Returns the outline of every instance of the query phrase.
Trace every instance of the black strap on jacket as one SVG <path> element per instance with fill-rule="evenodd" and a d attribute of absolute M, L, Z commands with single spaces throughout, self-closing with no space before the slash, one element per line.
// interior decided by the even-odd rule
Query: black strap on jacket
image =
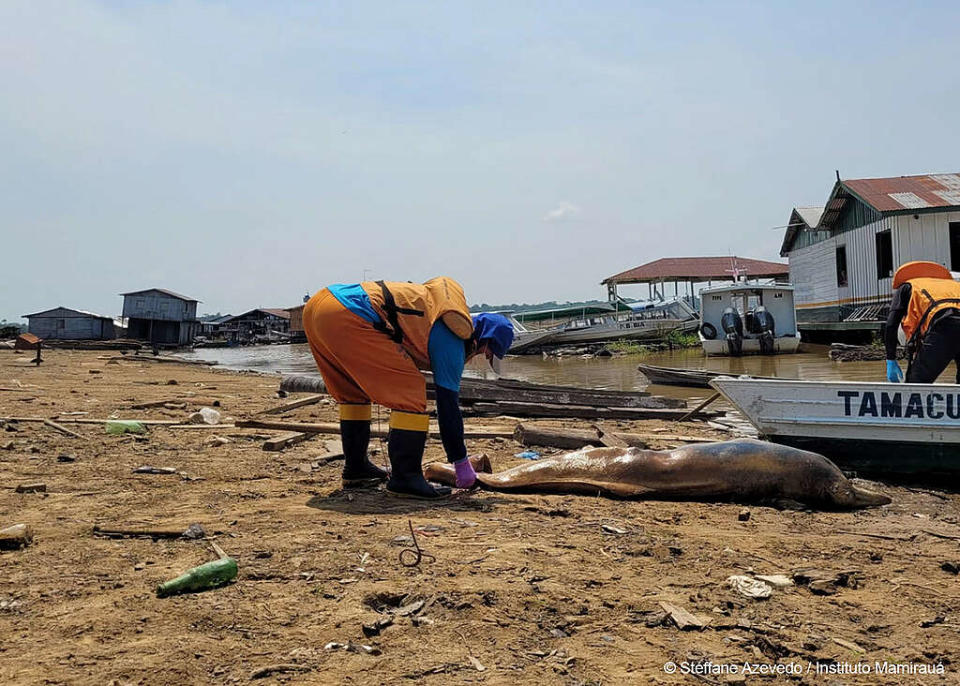
<path fill-rule="evenodd" d="M 398 319 L 398 314 L 417 316 L 423 317 L 425 312 L 418 310 L 398 307 L 393 295 L 387 287 L 384 281 L 380 280 L 375 282 L 380 286 L 383 298 L 383 303 L 382 307 L 390 325 L 389 327 L 385 322 L 381 321 L 374 324 L 374 328 L 388 335 L 392 341 L 398 344 L 402 343 L 404 335 Z"/>
<path fill-rule="evenodd" d="M 947 303 L 951 303 L 956 305 L 960 305 L 960 298 L 947 298 L 935 301 L 933 297 L 925 288 L 920 291 L 930 302 L 920 319 L 910 339 L 907 344 L 908 358 L 911 365 L 921 342 L 924 334 L 922 334 L 924 324 L 931 311 L 938 306 Z M 931 323 L 931 327 L 941 313 L 938 312 Z M 950 310 L 943 310 L 944 314 Z"/>

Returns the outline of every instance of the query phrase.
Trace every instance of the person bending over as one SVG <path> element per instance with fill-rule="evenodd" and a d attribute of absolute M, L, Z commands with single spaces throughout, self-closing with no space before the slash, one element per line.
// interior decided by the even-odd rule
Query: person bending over
<path fill-rule="evenodd" d="M 423 476 L 421 463 L 429 426 L 425 378 L 420 370 L 432 370 L 436 389 L 436 405 L 441 438 L 448 459 L 455 465 L 458 487 L 471 488 L 477 477 L 467 457 L 459 398 L 460 380 L 467 360 L 482 353 L 496 373 L 513 340 L 513 326 L 503 315 L 483 313 L 471 317 L 461 285 L 449 277 L 438 277 L 423 283 L 372 281 L 355 284 L 334 284 L 316 293 L 304 307 L 303 324 L 310 348 L 329 393 L 338 402 L 344 459 L 343 484 L 345 488 L 369 486 L 388 478 L 386 490 L 396 496 L 433 499 L 449 494 L 449 489 L 435 489 Z M 388 449 L 391 470 L 389 474 L 371 463 L 367 457 L 372 401 L 390 409 Z"/>

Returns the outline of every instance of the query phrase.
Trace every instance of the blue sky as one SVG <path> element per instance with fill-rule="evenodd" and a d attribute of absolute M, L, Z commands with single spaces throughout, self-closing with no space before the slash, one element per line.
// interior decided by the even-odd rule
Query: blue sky
<path fill-rule="evenodd" d="M 9 318 L 59 305 L 116 315 L 121 292 L 159 286 L 199 298 L 201 313 L 293 305 L 325 284 L 369 277 L 420 281 L 442 273 L 461 280 L 472 304 L 603 298 L 602 278 L 662 256 L 729 254 L 776 259 L 791 206 L 823 203 L 838 169 L 845 178 L 960 171 L 957 4 L 944 3 L 429 2 L 71 2 L 8 0 L 0 4 L 0 219 L 5 258 L 0 317 Z"/>

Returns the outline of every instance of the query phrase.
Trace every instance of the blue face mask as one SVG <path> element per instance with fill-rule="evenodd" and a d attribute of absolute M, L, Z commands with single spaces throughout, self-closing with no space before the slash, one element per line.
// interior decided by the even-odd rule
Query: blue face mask
<path fill-rule="evenodd" d="M 481 313 L 473 316 L 474 331 L 473 338 L 480 344 L 486 344 L 495 356 L 502 359 L 506 354 L 512 344 L 514 337 L 513 326 L 505 316 L 499 314 Z"/>

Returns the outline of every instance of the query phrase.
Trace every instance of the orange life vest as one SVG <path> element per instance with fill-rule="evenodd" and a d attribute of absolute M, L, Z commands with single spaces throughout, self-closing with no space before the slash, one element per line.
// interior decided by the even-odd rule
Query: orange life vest
<path fill-rule="evenodd" d="M 917 278 L 906 281 L 911 284 L 911 297 L 906 314 L 903 319 L 901 325 L 908 341 L 912 341 L 915 337 L 919 340 L 925 335 L 934 317 L 938 312 L 950 308 L 960 308 L 960 283 L 952 279 L 940 278 Z"/>
<path fill-rule="evenodd" d="M 374 310 L 379 314 L 383 322 L 376 327 L 402 346 L 422 368 L 429 367 L 428 341 L 433 324 L 441 318 L 451 331 L 461 339 L 468 340 L 473 332 L 473 325 L 462 287 L 450 277 L 437 277 L 422 284 L 403 282 L 364 282 L 360 285 L 368 295 Z"/>

